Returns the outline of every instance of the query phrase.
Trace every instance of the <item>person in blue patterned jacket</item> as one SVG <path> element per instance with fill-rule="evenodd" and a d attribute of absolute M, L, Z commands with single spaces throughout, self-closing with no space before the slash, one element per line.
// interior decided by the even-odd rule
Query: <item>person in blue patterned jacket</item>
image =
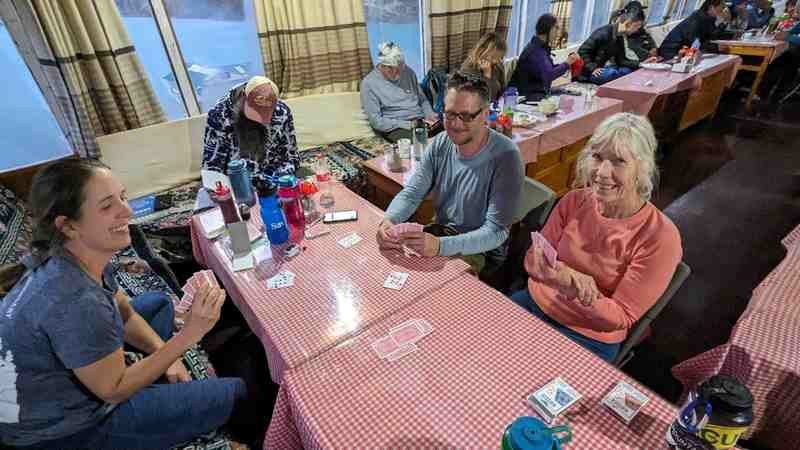
<path fill-rule="evenodd" d="M 299 165 L 299 158 L 292 114 L 287 104 L 278 99 L 279 90 L 273 81 L 263 76 L 254 76 L 246 83 L 233 88 L 208 112 L 207 123 L 205 131 L 202 169 L 227 173 L 227 165 L 233 159 L 241 158 L 245 160 L 248 171 L 255 179 L 275 175 L 294 174 Z"/>

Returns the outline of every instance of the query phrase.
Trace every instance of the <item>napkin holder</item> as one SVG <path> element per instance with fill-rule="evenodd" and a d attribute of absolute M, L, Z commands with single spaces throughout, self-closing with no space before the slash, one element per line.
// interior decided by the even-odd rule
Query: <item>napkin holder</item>
<path fill-rule="evenodd" d="M 688 57 L 682 57 L 677 63 L 673 64 L 672 68 L 672 72 L 683 73 L 688 73 L 692 71 L 695 67 L 694 58 Z"/>

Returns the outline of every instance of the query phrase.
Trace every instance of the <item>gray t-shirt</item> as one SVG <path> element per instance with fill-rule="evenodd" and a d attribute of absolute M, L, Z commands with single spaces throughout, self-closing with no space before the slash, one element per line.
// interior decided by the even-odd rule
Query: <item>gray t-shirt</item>
<path fill-rule="evenodd" d="M 479 153 L 470 158 L 462 157 L 456 146 L 444 131 L 432 140 L 415 172 L 401 192 L 397 194 L 387 209 L 385 216 L 394 223 L 404 222 L 415 212 L 428 193 L 432 193 L 437 223 L 451 226 L 463 234 L 440 238 L 440 255 L 445 256 L 478 254 L 496 249 L 507 240 L 524 178 L 522 158 L 517 147 L 510 139 L 490 129 L 488 140 Z"/>
<path fill-rule="evenodd" d="M 363 108 L 373 129 L 382 132 L 388 132 L 399 128 L 410 129 L 412 120 L 433 115 L 434 111 L 425 95 L 422 91 L 413 70 L 405 65 L 397 81 L 391 81 L 386 79 L 377 67 L 362 80 L 360 87 L 360 95 Z"/>
<path fill-rule="evenodd" d="M 72 370 L 92 364 L 122 347 L 124 334 L 123 321 L 113 295 L 118 288 L 111 274 L 111 266 L 107 266 L 103 274 L 105 287 L 100 286 L 85 273 L 74 260 L 62 252 L 55 252 L 52 256 L 25 276 L 0 303 L 0 436 L 5 444 L 24 446 L 71 435 L 97 424 L 113 408 L 94 395 L 77 379 Z"/>

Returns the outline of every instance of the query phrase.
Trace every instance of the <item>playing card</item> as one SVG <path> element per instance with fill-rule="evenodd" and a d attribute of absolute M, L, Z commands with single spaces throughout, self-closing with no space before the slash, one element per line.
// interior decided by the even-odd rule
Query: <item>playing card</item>
<path fill-rule="evenodd" d="M 282 271 L 276 275 L 271 278 L 267 280 L 267 288 L 271 290 L 290 287 L 294 285 L 295 276 L 292 272 L 288 271 Z"/>
<path fill-rule="evenodd" d="M 195 272 L 187 281 L 187 283 L 191 288 L 196 293 L 199 288 L 201 284 L 198 277 L 196 273 Z"/>
<path fill-rule="evenodd" d="M 385 281 L 383 286 L 386 288 L 398 290 L 402 289 L 402 288 L 409 276 L 409 273 L 397 272 L 390 272 Z"/>
<path fill-rule="evenodd" d="M 416 319 L 416 323 L 421 329 L 423 333 L 423 335 L 427 336 L 429 334 L 433 331 L 433 326 L 427 320 L 421 319 Z"/>
<path fill-rule="evenodd" d="M 388 233 L 394 238 L 399 239 L 403 233 L 418 232 L 423 231 L 424 227 L 423 225 L 416 223 L 402 223 L 393 226 Z"/>
<path fill-rule="evenodd" d="M 362 241 L 361 236 L 357 233 L 354 232 L 342 238 L 337 241 L 338 244 L 345 248 L 349 248 L 357 244 Z"/>
<path fill-rule="evenodd" d="M 391 335 L 387 335 L 373 342 L 372 342 L 371 346 L 380 358 L 385 358 L 390 354 L 397 350 L 400 346 L 395 342 Z"/>
<path fill-rule="evenodd" d="M 419 348 L 415 345 L 410 343 L 400 347 L 396 350 L 387 356 L 387 361 L 395 361 L 417 350 Z"/>
<path fill-rule="evenodd" d="M 541 233 L 537 232 L 532 232 L 531 235 L 533 245 L 534 245 L 541 249 L 549 265 L 554 268 L 556 267 L 557 256 L 557 252 L 553 246 L 549 242 Z"/>
<path fill-rule="evenodd" d="M 193 296 L 186 294 L 184 295 L 175 307 L 175 311 L 178 313 L 183 313 L 187 312 L 190 308 L 193 302 Z"/>
<path fill-rule="evenodd" d="M 620 418 L 627 423 L 630 423 L 633 419 L 649 400 L 648 397 L 631 385 L 623 381 L 619 381 L 615 387 L 603 398 L 602 403 L 610 409 Z"/>
<path fill-rule="evenodd" d="M 390 331 L 390 335 L 397 344 L 401 346 L 411 343 L 414 343 L 421 339 L 424 335 L 419 325 L 414 321 L 408 321 Z"/>
<path fill-rule="evenodd" d="M 196 294 L 196 290 L 189 281 L 188 279 L 185 285 L 184 285 L 182 289 L 184 293 L 193 296 Z"/>
<path fill-rule="evenodd" d="M 329 225 L 322 223 L 317 224 L 310 227 L 305 230 L 305 236 L 307 239 L 311 239 L 328 234 L 331 231 Z"/>

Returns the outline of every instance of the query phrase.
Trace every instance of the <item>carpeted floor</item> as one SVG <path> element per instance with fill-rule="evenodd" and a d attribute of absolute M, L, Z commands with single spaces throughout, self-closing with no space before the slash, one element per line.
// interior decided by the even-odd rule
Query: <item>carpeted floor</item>
<path fill-rule="evenodd" d="M 800 129 L 796 113 L 800 104 L 794 103 L 779 109 L 764 108 L 756 116 L 740 113 L 737 98 L 728 98 L 714 122 L 702 124 L 684 133 L 661 164 L 664 174 L 662 187 L 655 201 L 676 224 L 682 235 L 685 262 L 692 268 L 692 275 L 654 323 L 653 336 L 638 349 L 633 359 L 624 370 L 672 402 L 677 401 L 681 393 L 681 387 L 668 370 L 675 364 L 726 341 L 732 327 L 748 303 L 752 291 L 786 254 L 779 242 L 800 220 Z"/>

